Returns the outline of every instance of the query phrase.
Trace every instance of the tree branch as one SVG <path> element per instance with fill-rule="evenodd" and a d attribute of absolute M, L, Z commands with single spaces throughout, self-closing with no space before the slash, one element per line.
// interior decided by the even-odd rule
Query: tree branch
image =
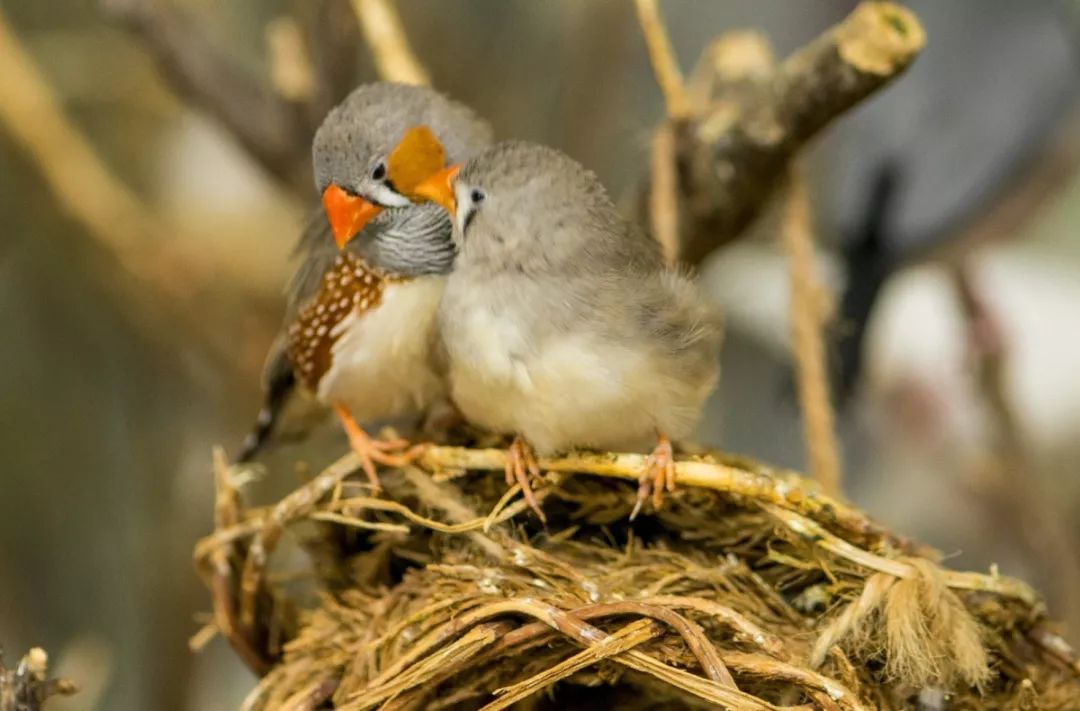
<path fill-rule="evenodd" d="M 99 249 L 118 265 L 124 277 L 117 279 L 112 271 L 101 281 L 117 299 L 127 315 L 155 339 L 173 349 L 178 342 L 201 347 L 201 351 L 227 370 L 237 366 L 232 343 L 213 331 L 205 319 L 196 316 L 195 302 L 215 274 L 213 261 L 177 246 L 177 241 L 162 238 L 176 233 L 176 227 L 157 218 L 107 166 L 92 144 L 66 114 L 59 97 L 0 13 L 0 63 L 6 72 L 0 86 L 0 124 L 32 160 L 52 194 L 59 212 L 81 227 Z"/>
<path fill-rule="evenodd" d="M 38 711 L 51 696 L 70 696 L 78 690 L 74 683 L 65 679 L 49 679 L 48 654 L 41 648 L 34 647 L 29 651 L 13 669 L 6 668 L 0 654 L 0 709 L 18 711 Z"/>
<path fill-rule="evenodd" d="M 737 238 L 758 214 L 781 180 L 792 156 L 830 122 L 901 74 L 910 64 L 925 44 L 925 34 L 916 17 L 904 8 L 885 2 L 863 2 L 842 22 L 768 72 L 735 71 L 719 80 L 719 99 L 706 108 L 696 106 L 688 119 L 674 121 L 682 200 L 682 260 L 692 264 L 700 263 L 712 250 Z M 713 56 L 724 58 L 723 50 Z"/>
<path fill-rule="evenodd" d="M 374 56 L 379 75 L 383 80 L 426 86 L 431 84 L 430 76 L 412 51 L 395 9 L 390 0 L 352 0 L 353 7 L 366 41 Z"/>
<path fill-rule="evenodd" d="M 656 81 L 664 96 L 667 114 L 671 118 L 682 118 L 688 111 L 687 100 L 683 80 L 677 59 L 671 46 L 665 26 L 657 5 L 657 0 L 635 0 L 639 23 L 646 42 L 650 60 Z"/>

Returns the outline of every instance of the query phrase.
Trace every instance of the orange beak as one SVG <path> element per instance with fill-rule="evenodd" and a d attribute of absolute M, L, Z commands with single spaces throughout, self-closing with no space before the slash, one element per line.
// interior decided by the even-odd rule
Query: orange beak
<path fill-rule="evenodd" d="M 419 183 L 413 190 L 414 194 L 438 204 L 444 208 L 451 216 L 455 215 L 456 209 L 456 202 L 454 194 L 454 181 L 461 168 L 461 165 L 452 165 L 429 176 Z"/>
<path fill-rule="evenodd" d="M 360 197 L 351 195 L 337 185 L 332 183 L 322 193 L 322 203 L 334 236 L 335 242 L 339 249 L 343 249 L 348 242 L 374 217 L 381 212 L 382 208 Z"/>

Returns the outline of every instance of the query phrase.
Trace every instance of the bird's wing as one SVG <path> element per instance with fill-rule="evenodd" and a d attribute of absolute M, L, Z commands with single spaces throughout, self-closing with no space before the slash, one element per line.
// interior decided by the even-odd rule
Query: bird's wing
<path fill-rule="evenodd" d="M 292 321 L 298 311 L 317 294 L 321 286 L 323 277 L 332 267 L 339 252 L 333 240 L 330 227 L 325 215 L 321 209 L 315 209 L 310 214 L 293 251 L 293 258 L 299 260 L 295 271 L 286 289 L 286 326 Z"/>
<path fill-rule="evenodd" d="M 250 431 L 236 457 L 237 462 L 251 461 L 258 456 L 279 430 L 284 412 L 297 393 L 297 384 L 294 365 L 288 354 L 286 334 L 289 325 L 294 322 L 302 307 L 318 294 L 325 274 L 332 267 L 337 254 L 327 221 L 322 211 L 317 209 L 311 212 L 292 253 L 301 260 L 286 290 L 287 300 L 285 326 L 270 348 L 265 364 L 262 378 L 263 404 Z"/>

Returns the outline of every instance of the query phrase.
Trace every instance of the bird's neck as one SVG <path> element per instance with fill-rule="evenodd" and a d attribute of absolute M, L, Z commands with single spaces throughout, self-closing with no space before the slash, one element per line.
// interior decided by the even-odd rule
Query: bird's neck
<path fill-rule="evenodd" d="M 359 255 L 373 266 L 388 273 L 409 277 L 448 273 L 453 266 L 455 251 L 451 238 L 451 225 L 445 213 L 436 206 L 423 205 L 388 210 L 385 217 L 363 232 L 357 240 L 356 250 Z"/>

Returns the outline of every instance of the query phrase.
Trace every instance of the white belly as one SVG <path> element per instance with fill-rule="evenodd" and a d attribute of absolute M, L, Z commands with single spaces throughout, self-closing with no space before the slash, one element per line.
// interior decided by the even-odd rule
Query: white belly
<path fill-rule="evenodd" d="M 702 382 L 688 382 L 672 359 L 646 340 L 609 337 L 586 330 L 529 329 L 530 321 L 544 317 L 534 312 L 528 295 L 459 274 L 452 275 L 441 306 L 442 335 L 448 349 L 450 396 L 468 420 L 497 432 L 522 435 L 543 455 L 576 448 L 645 451 L 653 446 L 658 430 L 676 439 L 689 435 L 715 378 Z"/>
<path fill-rule="evenodd" d="M 318 397 L 326 403 L 343 402 L 357 420 L 368 421 L 420 412 L 445 391 L 443 378 L 438 373 L 434 352 L 437 306 L 445 281 L 444 277 L 426 276 L 407 282 L 387 285 L 378 308 L 362 314 L 352 313 L 334 328 L 340 334 L 332 349 L 332 365 L 319 383 Z"/>
<path fill-rule="evenodd" d="M 686 393 L 642 353 L 579 335 L 567 335 L 520 359 L 492 342 L 490 330 L 483 335 L 478 334 L 470 354 L 455 353 L 451 361 L 450 381 L 454 401 L 467 418 L 493 430 L 524 435 L 542 455 L 575 448 L 622 450 L 649 448 L 659 429 L 678 437 L 686 435 L 702 396 L 690 397 L 698 402 L 688 403 Z"/>

